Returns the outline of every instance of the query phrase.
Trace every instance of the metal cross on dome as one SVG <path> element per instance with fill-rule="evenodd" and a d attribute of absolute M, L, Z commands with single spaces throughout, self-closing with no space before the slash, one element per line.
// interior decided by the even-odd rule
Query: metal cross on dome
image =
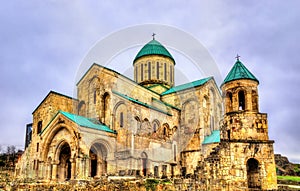
<path fill-rule="evenodd" d="M 155 35 L 157 34 L 154 33 L 152 35 L 154 41 L 155 39 Z"/>
<path fill-rule="evenodd" d="M 237 53 L 237 56 L 235 57 L 237 60 L 238 62 L 240 57 Z"/>

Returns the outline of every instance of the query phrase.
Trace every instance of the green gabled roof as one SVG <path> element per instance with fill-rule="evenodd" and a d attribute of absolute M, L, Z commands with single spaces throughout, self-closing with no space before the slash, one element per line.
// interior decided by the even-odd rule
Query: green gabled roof
<path fill-rule="evenodd" d="M 236 62 L 224 80 L 223 83 L 224 84 L 228 82 L 240 79 L 249 79 L 254 80 L 258 82 L 259 82 L 257 78 L 246 68 L 240 60 L 237 60 Z"/>
<path fill-rule="evenodd" d="M 116 133 L 115 131 L 111 129 L 107 126 L 103 124 L 101 124 L 98 120 L 94 119 L 92 119 L 81 116 L 66 112 L 62 111 L 58 111 L 66 117 L 80 126 L 85 127 L 91 128 L 94 129 L 111 133 Z"/>
<path fill-rule="evenodd" d="M 138 58 L 149 55 L 160 55 L 168 57 L 174 61 L 174 65 L 175 64 L 175 60 L 174 59 L 167 49 L 160 43 L 157 41 L 153 39 L 142 48 L 138 53 L 135 58 L 133 62 L 135 62 Z"/>
<path fill-rule="evenodd" d="M 188 89 L 200 86 L 204 84 L 211 79 L 213 78 L 211 77 L 207 77 L 209 78 L 206 78 L 195 81 L 188 83 L 173 87 L 170 89 L 162 93 L 161 95 L 165 95 L 170 94 L 176 92 L 177 92 Z"/>
<path fill-rule="evenodd" d="M 146 103 L 144 103 L 136 99 L 132 98 L 128 96 L 115 91 L 111 91 L 115 94 L 134 103 L 138 104 L 151 109 L 157 111 L 161 113 L 163 113 L 169 116 L 172 116 L 172 114 L 162 110 Z"/>
<path fill-rule="evenodd" d="M 207 136 L 206 135 L 202 144 L 218 143 L 220 142 L 220 130 L 215 130 L 211 133 L 211 135 Z"/>

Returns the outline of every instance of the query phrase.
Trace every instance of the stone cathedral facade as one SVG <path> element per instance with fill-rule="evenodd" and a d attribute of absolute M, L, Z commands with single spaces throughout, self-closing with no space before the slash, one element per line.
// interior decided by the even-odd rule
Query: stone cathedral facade
<path fill-rule="evenodd" d="M 259 81 L 238 59 L 221 86 L 221 92 L 213 77 L 209 77 L 174 87 L 174 68 L 176 64 L 175 60 L 165 47 L 154 38 L 142 48 L 133 60 L 134 76 L 134 81 L 117 72 L 98 64 L 93 64 L 77 83 L 77 99 L 52 91 L 46 96 L 33 112 L 33 122 L 27 126 L 26 139 L 26 149 L 17 166 L 16 174 L 20 177 L 33 178 L 46 181 L 87 180 L 104 176 L 113 176 L 166 177 L 187 177 L 192 176 L 197 179 L 202 190 L 246 190 L 250 189 L 273 190 L 277 189 L 273 147 L 274 141 L 269 140 L 268 135 L 267 114 L 259 112 L 258 88 Z"/>

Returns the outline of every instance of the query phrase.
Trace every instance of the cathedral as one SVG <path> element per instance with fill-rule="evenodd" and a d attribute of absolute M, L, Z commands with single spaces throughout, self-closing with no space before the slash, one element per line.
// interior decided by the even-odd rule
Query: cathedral
<path fill-rule="evenodd" d="M 17 176 L 25 178 L 32 178 L 43 181 L 89 180 L 105 176 L 128 176 L 165 178 L 180 177 L 192 177 L 196 179 L 203 190 L 277 190 L 276 172 L 274 160 L 273 145 L 274 141 L 268 139 L 268 131 L 267 114 L 259 111 L 258 79 L 252 74 L 238 58 L 219 89 L 213 77 L 208 77 L 184 84 L 175 86 L 174 68 L 176 64 L 175 60 L 168 50 L 159 42 L 154 39 L 144 45 L 133 60 L 134 76 L 133 80 L 111 69 L 95 63 L 90 67 L 77 83 L 77 98 L 50 91 L 33 112 L 33 122 L 27 125 L 25 151 L 18 163 L 16 169 Z"/>

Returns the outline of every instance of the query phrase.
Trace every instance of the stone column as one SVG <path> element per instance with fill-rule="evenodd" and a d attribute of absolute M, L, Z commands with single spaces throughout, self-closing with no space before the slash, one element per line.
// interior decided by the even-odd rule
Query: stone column
<path fill-rule="evenodd" d="M 71 180 L 75 179 L 76 177 L 76 163 L 75 159 L 71 158 L 70 160 L 71 164 Z"/>
<path fill-rule="evenodd" d="M 86 178 L 90 176 L 90 168 L 91 170 L 90 162 L 90 158 L 86 158 L 85 161 L 85 178 Z"/>
<path fill-rule="evenodd" d="M 76 172 L 75 173 L 76 179 L 81 179 L 82 177 L 82 166 L 83 168 L 82 162 L 83 162 L 81 158 L 76 158 Z"/>
<path fill-rule="evenodd" d="M 103 169 L 103 161 L 100 159 L 98 159 L 97 162 L 97 175 L 95 176 L 99 177 L 102 176 L 103 171 L 102 167 Z"/>
<path fill-rule="evenodd" d="M 54 163 L 52 165 L 52 180 L 56 180 L 57 178 L 57 165 L 58 164 Z"/>
<path fill-rule="evenodd" d="M 131 156 L 133 156 L 134 152 L 134 137 L 135 139 L 133 132 L 131 135 Z"/>

